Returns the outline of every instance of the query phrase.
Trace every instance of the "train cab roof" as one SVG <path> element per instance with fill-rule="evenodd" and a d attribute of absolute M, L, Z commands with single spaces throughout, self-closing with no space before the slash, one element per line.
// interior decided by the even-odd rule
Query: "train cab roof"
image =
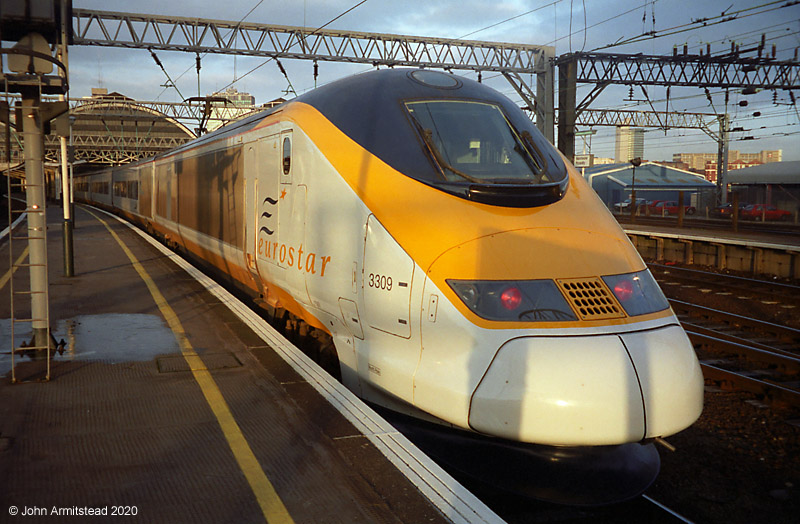
<path fill-rule="evenodd" d="M 499 92 L 473 80 L 443 72 L 420 69 L 390 69 L 368 72 L 339 80 L 294 99 L 312 106 L 351 139 L 395 169 L 415 179 L 461 197 L 492 204 L 526 207 L 550 203 L 561 198 L 567 187 L 566 166 L 554 147 L 547 141 L 521 109 Z"/>

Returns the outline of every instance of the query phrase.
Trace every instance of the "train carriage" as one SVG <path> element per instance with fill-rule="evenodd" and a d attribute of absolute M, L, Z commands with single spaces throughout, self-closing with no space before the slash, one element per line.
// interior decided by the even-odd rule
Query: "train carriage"
<path fill-rule="evenodd" d="M 376 405 L 453 430 L 560 453 L 571 448 L 572 465 L 591 455 L 594 466 L 619 472 L 620 468 L 598 458 L 607 447 L 612 463 L 628 453 L 650 470 L 637 484 L 590 499 L 603 502 L 637 494 L 654 478 L 652 441 L 688 427 L 702 411 L 703 380 L 693 348 L 647 268 L 619 226 L 585 182 L 509 99 L 478 83 L 441 72 L 398 69 L 372 72 L 338 81 L 210 134 L 153 159 L 91 175 L 76 182 L 78 198 L 117 209 L 209 266 L 257 298 L 275 319 L 322 341 L 321 356 L 349 389 Z M 651 449 L 643 460 L 639 447 Z"/>

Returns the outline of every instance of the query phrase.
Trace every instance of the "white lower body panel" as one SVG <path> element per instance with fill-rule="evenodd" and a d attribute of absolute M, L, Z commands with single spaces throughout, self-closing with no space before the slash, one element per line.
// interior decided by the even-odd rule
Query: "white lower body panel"
<path fill-rule="evenodd" d="M 638 441 L 648 437 L 665 436 L 686 428 L 698 418 L 702 410 L 703 378 L 693 349 L 682 329 L 673 325 L 648 331 L 590 336 L 524 337 L 510 340 L 501 347 L 474 393 L 470 407 L 469 424 L 476 431 L 509 439 L 552 445 L 610 445 Z"/>

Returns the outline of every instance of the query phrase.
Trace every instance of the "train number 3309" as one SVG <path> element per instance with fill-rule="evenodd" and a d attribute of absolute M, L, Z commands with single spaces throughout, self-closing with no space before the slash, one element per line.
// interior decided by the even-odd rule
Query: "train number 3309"
<path fill-rule="evenodd" d="M 369 273 L 368 283 L 369 287 L 371 287 L 382 290 L 391 291 L 393 283 L 391 276 L 382 275 L 373 273 Z"/>

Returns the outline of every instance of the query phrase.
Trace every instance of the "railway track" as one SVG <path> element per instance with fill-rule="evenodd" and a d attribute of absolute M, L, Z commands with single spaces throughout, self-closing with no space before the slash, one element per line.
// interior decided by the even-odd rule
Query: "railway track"
<path fill-rule="evenodd" d="M 508 524 L 542 524 L 569 523 L 573 524 L 598 523 L 646 522 L 652 524 L 690 524 L 694 522 L 674 509 L 646 494 L 638 496 L 631 500 L 609 506 L 587 507 L 557 505 L 523 498 L 466 482 L 465 487 L 472 492 L 485 503 Z"/>
<path fill-rule="evenodd" d="M 800 330 L 671 299 L 670 303 L 698 353 L 706 380 L 717 383 L 724 388 L 747 391 L 763 396 L 766 400 L 794 407 L 800 407 Z"/>
<path fill-rule="evenodd" d="M 668 285 L 672 283 L 697 286 L 701 288 L 712 288 L 719 293 L 726 294 L 742 298 L 754 298 L 769 303 L 774 302 L 779 303 L 787 307 L 796 307 L 800 296 L 800 286 L 705 271 L 653 263 L 649 263 L 648 266 L 656 279 Z"/>

